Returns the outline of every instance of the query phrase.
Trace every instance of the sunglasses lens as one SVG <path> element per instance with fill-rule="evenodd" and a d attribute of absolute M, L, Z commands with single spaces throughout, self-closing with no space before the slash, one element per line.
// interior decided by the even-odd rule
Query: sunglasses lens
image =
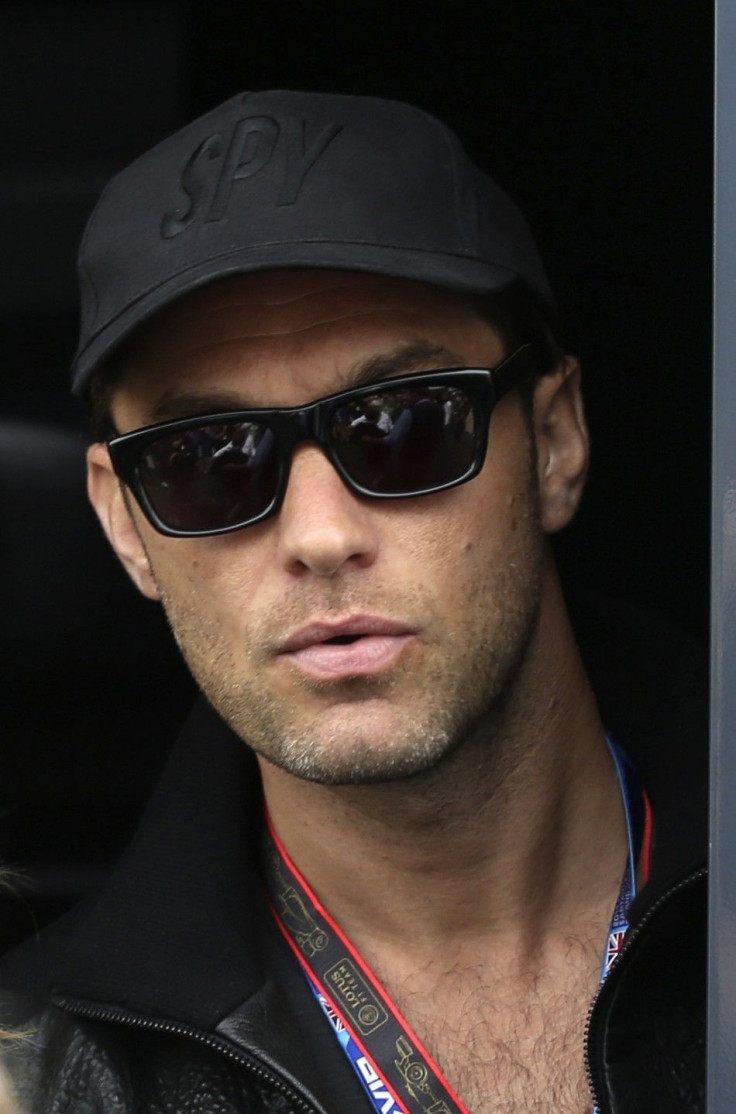
<path fill-rule="evenodd" d="M 430 380 L 364 392 L 347 392 L 343 400 L 314 404 L 293 415 L 295 442 L 317 439 L 346 477 L 362 493 L 388 497 L 419 495 L 461 482 L 473 476 L 484 455 L 480 440 L 487 426 L 487 416 L 470 383 L 461 385 L 457 380 L 434 383 Z M 145 444 L 135 466 L 137 480 L 157 524 L 182 535 L 209 534 L 245 526 L 268 515 L 275 508 L 288 468 L 289 447 L 276 435 L 273 418 L 258 414 L 232 417 L 164 432 Z M 316 414 L 317 426 L 310 426 L 309 414 Z"/>
<path fill-rule="evenodd" d="M 259 423 L 242 421 L 198 427 L 162 437 L 148 445 L 139 462 L 138 472 L 141 484 L 153 509 L 164 524 L 173 529 L 194 532 L 211 531 L 244 524 L 257 518 L 269 508 L 277 491 L 279 475 L 278 455 L 273 431 Z"/>
<path fill-rule="evenodd" d="M 420 494 L 459 480 L 471 470 L 476 459 L 477 423 L 471 398 L 462 388 L 439 385 L 383 391 L 366 395 L 339 406 L 332 412 L 330 424 L 331 441 L 335 455 L 349 477 L 366 490 L 379 495 L 397 495 Z"/>

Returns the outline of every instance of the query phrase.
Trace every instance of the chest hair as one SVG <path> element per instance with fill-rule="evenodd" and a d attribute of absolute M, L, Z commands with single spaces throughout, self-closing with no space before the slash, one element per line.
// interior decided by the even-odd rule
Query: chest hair
<path fill-rule="evenodd" d="M 584 1038 L 588 1010 L 598 985 L 601 957 L 599 949 L 570 938 L 562 955 L 549 966 L 523 975 L 482 963 L 446 971 L 439 978 L 423 971 L 397 985 L 394 999 L 408 1022 L 428 1049 L 471 1114 L 591 1114 L 592 1100 L 585 1071 Z"/>

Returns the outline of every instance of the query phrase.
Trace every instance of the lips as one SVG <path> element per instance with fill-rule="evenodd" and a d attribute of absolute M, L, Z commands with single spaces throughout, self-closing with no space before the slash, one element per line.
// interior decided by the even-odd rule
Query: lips
<path fill-rule="evenodd" d="M 415 636 L 415 631 L 406 624 L 374 616 L 355 616 L 336 623 L 318 622 L 309 624 L 292 634 L 279 650 L 279 656 L 315 679 L 338 680 L 361 675 L 367 676 L 377 674 L 390 667 L 398 658 L 405 646 Z"/>

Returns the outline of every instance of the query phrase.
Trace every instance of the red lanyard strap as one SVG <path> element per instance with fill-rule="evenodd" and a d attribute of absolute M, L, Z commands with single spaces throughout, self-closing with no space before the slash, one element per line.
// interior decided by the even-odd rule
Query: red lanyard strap
<path fill-rule="evenodd" d="M 339 1034 L 342 1025 L 355 1048 L 349 1048 L 347 1040 L 340 1040 L 377 1108 L 384 1114 L 392 1114 L 396 1110 L 414 1114 L 468 1114 L 467 1109 L 456 1095 L 427 1051 L 384 992 L 373 974 L 305 881 L 278 840 L 269 820 L 265 843 L 267 880 L 274 917 L 285 938 L 304 970 L 318 998 L 324 999 L 328 1016 L 333 1012 L 339 1025 L 332 1024 Z"/>

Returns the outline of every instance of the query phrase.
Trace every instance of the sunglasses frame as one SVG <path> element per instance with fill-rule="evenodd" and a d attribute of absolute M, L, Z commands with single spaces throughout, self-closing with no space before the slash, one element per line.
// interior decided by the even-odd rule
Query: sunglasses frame
<path fill-rule="evenodd" d="M 255 525 L 278 513 L 286 492 L 294 449 L 303 442 L 317 443 L 348 488 L 356 494 L 372 499 L 390 499 L 415 498 L 448 490 L 466 483 L 478 475 L 486 459 L 490 418 L 494 407 L 503 396 L 537 371 L 536 349 L 528 343 L 520 346 L 493 368 L 445 368 L 386 379 L 326 396 L 302 407 L 284 408 L 255 408 L 194 415 L 187 418 L 161 422 L 110 438 L 107 447 L 115 473 L 133 494 L 147 520 L 158 533 L 170 537 L 196 538 L 226 534 Z M 462 386 L 471 401 L 477 421 L 474 460 L 459 478 L 418 491 L 379 493 L 367 489 L 348 474 L 336 455 L 328 436 L 329 422 L 335 407 L 388 390 L 412 388 L 419 386 Z M 184 530 L 165 524 L 151 503 L 139 473 L 140 460 L 147 447 L 161 437 L 175 435 L 200 426 L 249 421 L 261 422 L 274 432 L 278 450 L 278 475 L 274 497 L 264 511 L 246 521 L 202 530 Z"/>

